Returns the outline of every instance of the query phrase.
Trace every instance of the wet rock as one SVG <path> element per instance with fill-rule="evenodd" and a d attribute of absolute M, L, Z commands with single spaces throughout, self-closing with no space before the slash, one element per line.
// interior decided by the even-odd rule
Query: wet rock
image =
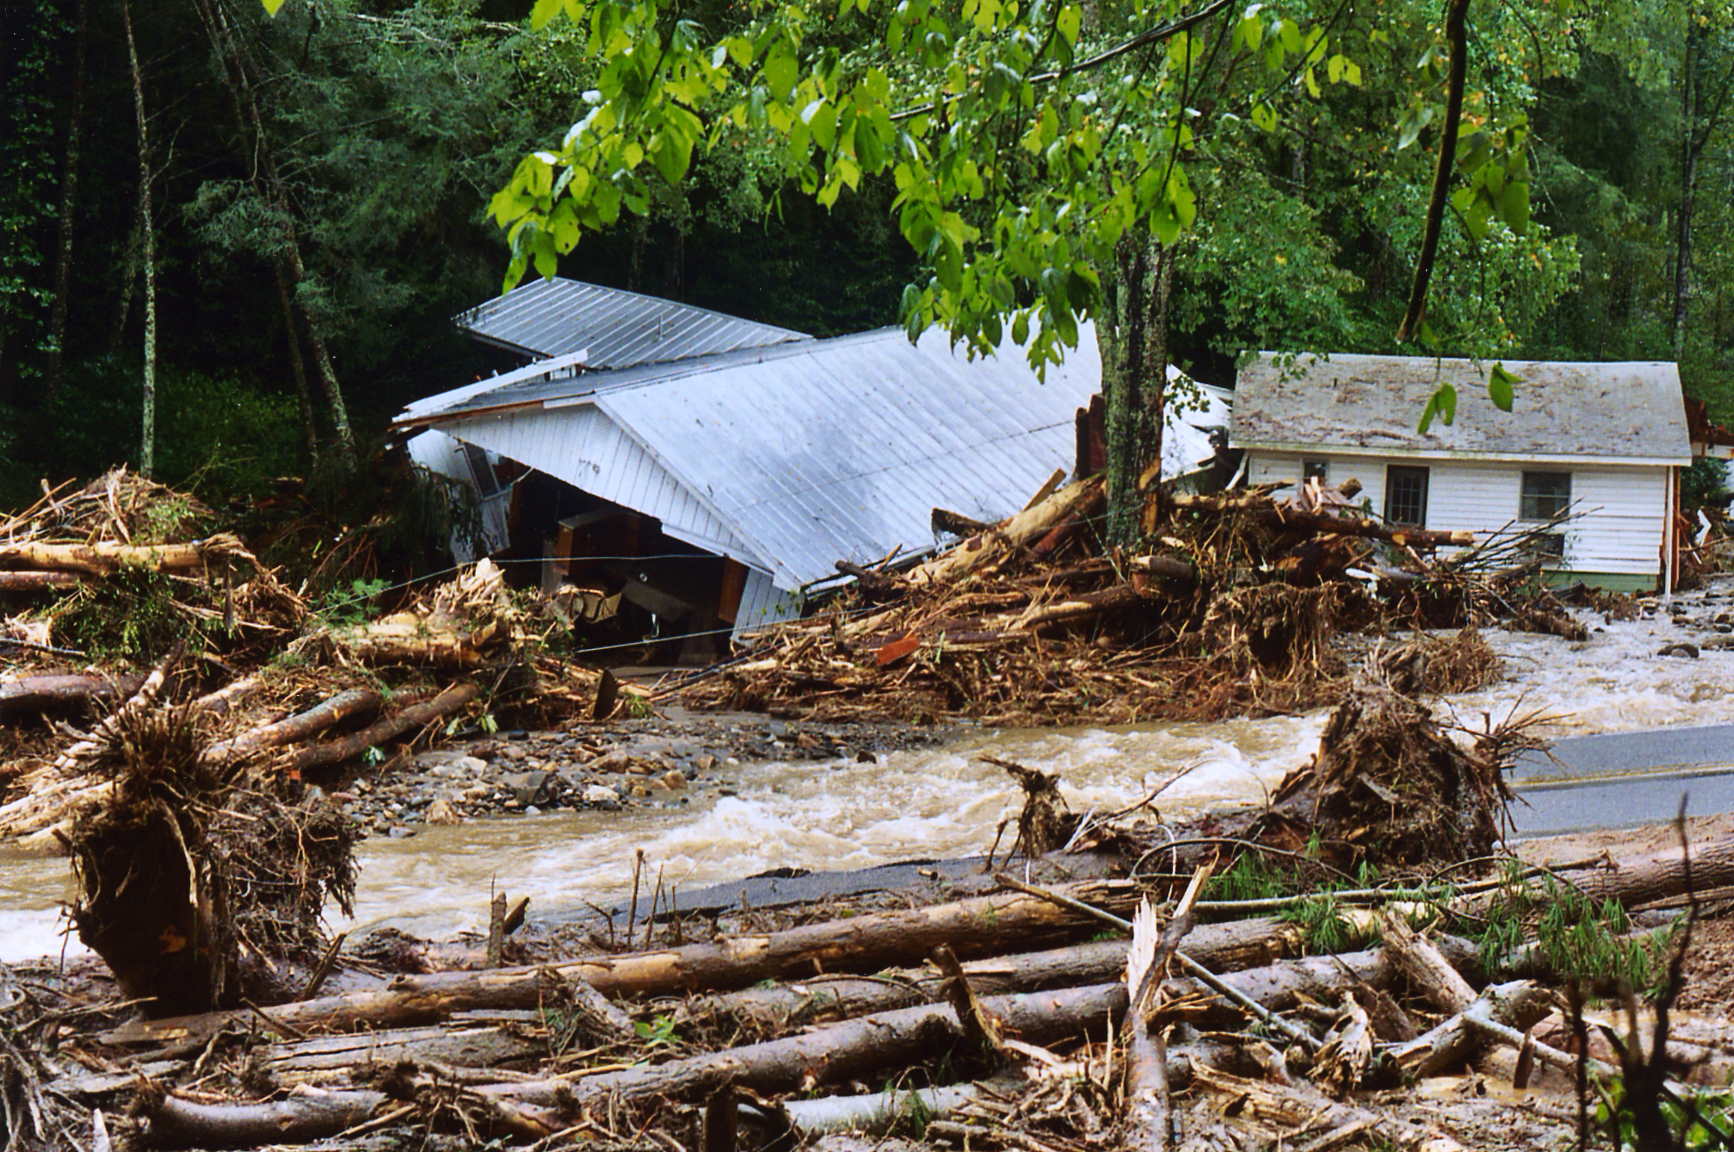
<path fill-rule="evenodd" d="M 671 769 L 660 778 L 664 787 L 670 790 L 680 790 L 685 788 L 687 784 L 687 778 L 685 773 L 678 769 Z"/>
<path fill-rule="evenodd" d="M 591 806 L 608 807 L 618 806 L 621 798 L 619 793 L 612 788 L 601 784 L 592 784 L 586 788 L 583 794 L 584 803 Z"/>
<path fill-rule="evenodd" d="M 413 837 L 416 833 L 414 829 L 401 825 L 391 825 L 387 832 L 388 837 L 394 839 L 401 839 Z"/>
<path fill-rule="evenodd" d="M 441 797 L 434 800 L 428 807 L 423 820 L 430 825 L 443 826 L 456 825 L 463 821 L 455 806 L 448 798 Z"/>
<path fill-rule="evenodd" d="M 1700 651 L 1698 645 L 1688 642 L 1679 642 L 1663 646 L 1657 653 L 1658 656 L 1670 656 L 1693 659 L 1699 659 Z"/>
<path fill-rule="evenodd" d="M 716 756 L 709 754 L 702 754 L 695 758 L 693 762 L 696 769 L 701 772 L 711 771 L 717 766 L 718 760 Z"/>
<path fill-rule="evenodd" d="M 866 764 L 873 764 L 877 763 L 878 758 L 876 754 L 871 752 L 864 751 L 857 754 L 855 758 L 857 763 Z"/>
<path fill-rule="evenodd" d="M 651 793 L 650 787 L 643 783 L 635 780 L 628 785 L 627 790 L 627 794 L 632 797 L 641 799 L 649 797 Z"/>
<path fill-rule="evenodd" d="M 607 753 L 589 762 L 586 767 L 594 773 L 602 774 L 624 772 L 628 770 L 633 758 L 629 753 L 618 750 Z"/>
<path fill-rule="evenodd" d="M 501 785 L 510 791 L 513 803 L 521 807 L 527 805 L 546 803 L 549 798 L 549 786 L 554 777 L 548 771 L 527 771 L 503 776 L 500 781 Z"/>

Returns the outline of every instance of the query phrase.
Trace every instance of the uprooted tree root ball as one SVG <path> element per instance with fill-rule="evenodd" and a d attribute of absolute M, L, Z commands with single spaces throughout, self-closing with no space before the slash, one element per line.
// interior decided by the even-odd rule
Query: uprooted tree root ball
<path fill-rule="evenodd" d="M 210 760 L 198 713 L 183 707 L 133 707 L 129 701 L 103 728 L 91 760 L 111 781 L 80 815 L 67 839 L 79 890 L 72 917 L 82 939 L 108 963 L 128 995 L 147 1001 L 153 1013 L 196 1011 L 248 1002 L 275 1003 L 296 992 L 326 944 L 321 918 L 329 900 L 348 913 L 355 886 L 354 829 L 342 813 L 316 792 L 274 766 L 230 768 Z"/>
<path fill-rule="evenodd" d="M 1346 863 L 1402 867 L 1442 860 L 1474 859 L 1487 855 L 1503 838 L 1506 806 L 1511 795 L 1503 774 L 1515 742 L 1510 729 L 1495 729 L 1465 748 L 1436 720 L 1428 706 L 1376 672 L 1350 692 L 1329 717 L 1313 760 L 1284 779 L 1258 824 L 1260 838 L 1297 850 L 1313 846 Z"/>

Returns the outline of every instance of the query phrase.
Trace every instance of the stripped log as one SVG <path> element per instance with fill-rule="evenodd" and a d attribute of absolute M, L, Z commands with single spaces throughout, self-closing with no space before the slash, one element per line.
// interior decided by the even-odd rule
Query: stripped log
<path fill-rule="evenodd" d="M 949 943 L 961 956 L 989 955 L 1011 940 L 1039 943 L 1073 938 L 1097 928 L 1093 917 L 1018 893 L 999 893 L 925 908 L 891 911 L 803 926 L 765 935 L 753 935 L 636 954 L 585 957 L 546 965 L 398 977 L 384 987 L 267 1008 L 269 1017 L 299 1032 L 427 1023 L 464 1009 L 536 1008 L 544 993 L 544 969 L 582 979 L 608 997 L 667 995 L 700 989 L 739 987 L 765 979 L 793 979 L 830 970 L 872 972 L 894 965 L 920 963 L 937 945 Z M 231 1019 L 233 1014 L 219 1013 L 130 1024 L 111 1035 L 118 1042 L 165 1042 L 208 1033 Z M 1137 887 L 1124 881 L 1087 881 L 1065 887 L 1065 892 L 1100 906 L 1126 907 L 1137 898 Z"/>
<path fill-rule="evenodd" d="M 198 541 L 149 545 L 139 545 L 108 541 L 83 544 L 55 544 L 35 542 L 0 544 L 0 566 L 104 576 L 126 567 L 163 572 L 195 570 L 203 567 L 208 561 L 246 554 L 237 538 L 224 534 Z"/>
<path fill-rule="evenodd" d="M 1422 1129 L 1391 1124 L 1387 1117 L 1360 1106 L 1335 1102 L 1315 1088 L 1302 1084 L 1281 1084 L 1239 1077 L 1198 1061 L 1191 1068 L 1193 1083 L 1229 1100 L 1224 1110 L 1261 1123 L 1273 1132 L 1283 1146 L 1321 1150 L 1340 1147 L 1362 1137 L 1383 1136 L 1398 1148 L 1425 1148 L 1430 1152 L 1461 1152 L 1462 1146 L 1449 1137 Z M 1301 1142 L 1301 1136 L 1314 1137 Z"/>
<path fill-rule="evenodd" d="M 1689 859 L 1679 848 L 1611 861 L 1606 865 L 1569 873 L 1570 882 L 1594 902 L 1611 898 L 1628 907 L 1683 894 L 1687 891 L 1688 874 L 1692 886 L 1702 891 L 1734 884 L 1734 836 L 1691 846 Z"/>
<path fill-rule="evenodd" d="M 725 1023 L 753 1035 L 768 1036 L 788 1028 L 938 1001 L 942 995 L 942 979 L 930 969 L 893 969 L 871 978 L 838 975 L 700 997 L 682 1005 L 676 1018 L 684 1024 L 717 1025 Z M 1040 952 L 990 957 L 965 963 L 963 970 L 979 993 L 991 995 L 1106 982 L 1124 970 L 1126 945 L 1122 939 L 1091 942 Z M 1218 971 L 1244 971 L 1305 952 L 1305 932 L 1300 926 L 1270 917 L 1196 926 L 1189 935 L 1189 954 Z"/>
<path fill-rule="evenodd" d="M 304 711 L 274 723 L 264 725 L 211 745 L 203 753 L 201 759 L 208 764 L 223 764 L 247 755 L 271 748 L 302 741 L 351 719 L 377 711 L 383 704 L 384 696 L 375 689 L 350 689 L 339 693 Z"/>
<path fill-rule="evenodd" d="M 410 704 L 370 726 L 344 738 L 310 745 L 296 754 L 291 764 L 293 770 L 302 772 L 342 763 L 363 755 L 369 747 L 381 745 L 460 710 L 480 696 L 480 687 L 473 683 L 460 683 L 447 688 L 431 700 Z"/>

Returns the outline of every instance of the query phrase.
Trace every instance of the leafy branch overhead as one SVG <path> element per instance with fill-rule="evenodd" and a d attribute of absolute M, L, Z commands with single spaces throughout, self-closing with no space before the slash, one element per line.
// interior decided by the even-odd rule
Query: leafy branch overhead
<path fill-rule="evenodd" d="M 1279 129 L 1284 100 L 1317 100 L 1326 85 L 1361 85 L 1362 64 L 1334 48 L 1326 23 L 1305 24 L 1264 5 L 1137 3 L 1088 15 L 1085 4 L 1040 0 L 1026 7 L 997 0 L 970 0 L 955 8 L 926 1 L 847 0 L 835 8 L 756 1 L 739 26 L 717 37 L 660 0 L 537 0 L 532 23 L 566 20 L 582 37 L 599 70 L 583 116 L 556 147 L 528 155 L 489 207 L 513 245 L 509 284 L 531 269 L 548 275 L 584 235 L 650 209 L 653 179 L 678 186 L 698 153 L 747 148 L 768 150 L 782 179 L 826 207 L 875 178 L 890 181 L 896 225 L 924 270 L 902 297 L 902 317 L 912 332 L 939 323 L 978 352 L 997 346 L 1008 332 L 1038 368 L 1058 361 L 1102 301 L 1102 275 L 1122 238 L 1140 231 L 1169 246 L 1196 220 L 1199 198 L 1189 171 L 1218 121 L 1269 134 Z"/>

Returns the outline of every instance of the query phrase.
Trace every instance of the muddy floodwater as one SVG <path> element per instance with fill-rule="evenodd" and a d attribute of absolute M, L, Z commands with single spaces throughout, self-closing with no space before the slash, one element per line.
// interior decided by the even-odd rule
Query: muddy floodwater
<path fill-rule="evenodd" d="M 881 754 L 874 763 L 839 760 L 802 763 L 747 763 L 729 769 L 731 795 L 696 799 L 686 808 L 503 817 L 423 830 L 408 839 L 375 838 L 364 843 L 355 927 L 391 924 L 419 934 L 445 937 L 483 923 L 491 885 L 532 898 L 532 913 L 615 903 L 629 890 L 634 851 L 642 848 L 652 875 L 660 868 L 665 884 L 693 888 L 773 868 L 840 869 L 985 852 L 1016 798 L 1006 774 L 978 759 L 988 753 L 1060 773 L 1073 809 L 1107 811 L 1134 804 L 1174 772 L 1190 770 L 1162 796 L 1162 809 L 1174 813 L 1229 801 L 1253 802 L 1314 751 L 1325 713 L 1311 715 L 1103 729 L 983 730 L 940 747 Z M 1561 736 L 1734 722 L 1734 652 L 1705 648 L 1699 660 L 1656 655 L 1670 642 L 1715 640 L 1715 617 L 1734 608 L 1734 584 L 1678 598 L 1690 612 L 1611 624 L 1585 617 L 1598 631 L 1583 645 L 1550 637 L 1488 632 L 1488 640 L 1507 662 L 1507 680 L 1485 691 L 1446 699 L 1440 707 L 1476 728 L 1484 711 L 1498 720 L 1514 708 L 1558 714 L 1550 734 Z M 69 883 L 64 860 L 0 856 L 0 961 L 55 952 L 60 949 L 56 911 Z"/>

